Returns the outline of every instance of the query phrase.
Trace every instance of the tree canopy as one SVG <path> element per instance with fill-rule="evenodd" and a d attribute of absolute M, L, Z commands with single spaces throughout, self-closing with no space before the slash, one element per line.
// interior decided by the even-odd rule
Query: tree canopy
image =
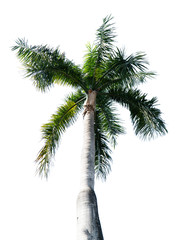
<path fill-rule="evenodd" d="M 130 114 L 135 133 L 143 139 L 149 139 L 159 135 L 164 135 L 167 131 L 164 121 L 161 116 L 161 112 L 158 107 L 158 102 L 156 97 L 148 99 L 146 94 L 141 92 L 138 88 L 139 84 L 145 83 L 147 79 L 155 76 L 154 72 L 148 70 L 149 63 L 146 59 L 146 54 L 142 52 L 138 52 L 134 54 L 127 55 L 125 50 L 114 46 L 116 35 L 112 16 L 110 15 L 103 19 L 103 24 L 96 30 L 96 38 L 93 44 L 87 44 L 87 51 L 84 57 L 84 62 L 82 66 L 78 66 L 68 59 L 65 54 L 60 52 L 59 48 L 51 48 L 46 45 L 37 45 L 32 46 L 24 39 L 18 39 L 15 46 L 11 49 L 17 52 L 17 56 L 21 61 L 25 69 L 25 77 L 32 79 L 34 84 L 37 89 L 43 92 L 48 90 L 56 84 L 69 86 L 73 87 L 73 93 L 67 96 L 64 102 L 51 117 L 48 123 L 42 125 L 42 137 L 44 144 L 37 157 L 36 161 L 38 165 L 38 173 L 47 177 L 49 172 L 51 162 L 56 150 L 59 145 L 60 139 L 68 127 L 76 121 L 78 116 L 83 110 L 83 106 L 90 90 L 97 92 L 94 130 L 95 128 L 95 170 L 98 177 L 106 178 L 111 169 L 111 146 L 115 146 L 119 135 L 125 133 L 125 129 L 120 120 L 116 111 L 116 103 L 128 109 Z"/>

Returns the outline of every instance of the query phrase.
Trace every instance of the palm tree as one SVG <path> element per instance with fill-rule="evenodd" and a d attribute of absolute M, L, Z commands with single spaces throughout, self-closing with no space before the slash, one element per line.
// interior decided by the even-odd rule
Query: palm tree
<path fill-rule="evenodd" d="M 73 89 L 73 93 L 67 96 L 63 105 L 59 107 L 56 113 L 52 115 L 50 121 L 42 126 L 42 137 L 44 144 L 37 157 L 37 170 L 40 175 L 47 177 L 49 172 L 52 159 L 59 144 L 61 136 L 66 130 L 71 125 L 77 120 L 79 113 L 83 112 L 84 124 L 84 131 L 83 146 L 81 162 L 81 173 L 80 190 L 77 202 L 77 210 L 78 240 L 85 240 L 89 239 L 96 240 L 102 240 L 103 236 L 99 219 L 96 196 L 94 190 L 94 183 L 95 175 L 105 179 L 111 169 L 111 146 L 115 146 L 117 141 L 117 137 L 125 132 L 123 127 L 116 113 L 116 103 L 128 109 L 130 114 L 135 133 L 143 139 L 152 138 L 157 135 L 164 135 L 167 131 L 164 122 L 161 117 L 161 112 L 157 107 L 157 100 L 155 97 L 149 100 L 147 98 L 147 94 L 142 93 L 137 87 L 140 83 L 144 83 L 147 79 L 155 76 L 154 72 L 148 71 L 148 64 L 145 53 L 139 52 L 127 56 L 124 50 L 114 47 L 115 31 L 111 16 L 107 16 L 96 33 L 96 39 L 93 45 L 87 44 L 87 52 L 84 58 L 84 62 L 82 67 L 76 65 L 71 61 L 58 49 L 49 48 L 47 45 L 31 46 L 23 39 L 18 39 L 15 46 L 11 49 L 17 51 L 17 55 L 25 67 L 26 72 L 25 76 L 33 79 L 35 87 L 43 92 L 48 90 L 55 84 L 71 86 Z"/>

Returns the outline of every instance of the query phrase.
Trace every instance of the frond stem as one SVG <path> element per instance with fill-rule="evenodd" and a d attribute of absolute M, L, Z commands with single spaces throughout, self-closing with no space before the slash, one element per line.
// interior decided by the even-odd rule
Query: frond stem
<path fill-rule="evenodd" d="M 71 107 L 67 110 L 65 114 L 61 117 L 60 122 L 64 117 L 65 115 L 79 103 L 85 99 L 87 97 L 83 97 L 81 98 Z M 55 126 L 54 126 L 52 130 L 56 129 L 55 128 Z"/>
<path fill-rule="evenodd" d="M 82 87 L 84 91 L 88 92 L 88 90 L 84 84 L 82 82 L 68 74 L 66 74 L 64 70 L 53 67 L 49 67 L 46 69 L 50 68 L 48 69 L 53 69 L 55 71 L 59 72 L 59 71 L 63 72 L 63 74 L 67 77 L 72 79 L 76 82 Z"/>
<path fill-rule="evenodd" d="M 123 79 L 119 78 L 117 79 L 115 79 L 110 82 L 107 82 L 102 85 L 99 87 L 100 89 L 103 88 L 105 89 L 105 87 L 109 86 L 109 84 L 112 84 L 117 82 Z M 108 86 L 106 86 L 106 85 L 107 85 Z"/>
<path fill-rule="evenodd" d="M 111 67 L 103 74 L 101 78 L 99 78 L 99 79 L 95 85 L 96 88 L 98 85 L 104 77 L 108 74 L 110 73 L 108 72 L 110 72 L 116 67 L 118 67 L 116 66 L 120 64 L 118 63 L 116 63 L 111 66 L 113 67 Z"/>

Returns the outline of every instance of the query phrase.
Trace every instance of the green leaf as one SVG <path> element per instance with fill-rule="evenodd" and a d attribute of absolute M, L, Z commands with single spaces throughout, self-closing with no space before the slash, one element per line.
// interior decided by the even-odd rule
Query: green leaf
<path fill-rule="evenodd" d="M 113 146 L 114 148 L 117 142 L 117 138 L 120 134 L 124 134 L 125 132 L 124 128 L 122 127 L 121 122 L 118 117 L 118 114 L 116 113 L 116 109 L 113 105 L 113 101 L 112 101 L 105 95 L 98 95 L 97 98 L 97 105 L 96 109 L 98 109 L 98 118 L 101 118 L 102 128 Z"/>
<path fill-rule="evenodd" d="M 94 88 L 95 83 L 98 79 L 100 76 L 102 72 L 102 69 L 104 69 L 104 65 L 105 63 L 108 59 L 113 49 L 113 43 L 115 39 L 115 29 L 113 25 L 115 25 L 111 22 L 113 18 L 111 15 L 110 15 L 103 19 L 103 21 L 102 25 L 98 29 L 96 33 L 96 40 L 94 44 L 96 51 L 95 53 L 94 51 L 94 55 L 96 59 L 96 62 L 94 66 L 94 71 L 93 76 L 92 87 Z"/>
<path fill-rule="evenodd" d="M 151 78 L 155 76 L 154 72 L 147 71 L 148 67 L 147 69 L 148 62 L 145 57 L 147 56 L 143 53 L 139 52 L 135 54 L 131 54 L 130 56 L 126 56 L 125 51 L 117 48 L 117 50 L 113 52 L 110 56 L 109 60 L 106 63 L 104 72 L 98 81 L 97 80 L 96 87 L 99 88 L 104 89 L 107 87 L 120 86 L 130 88 L 136 86 L 141 83 L 145 82 L 147 78 Z"/>
<path fill-rule="evenodd" d="M 99 178 L 106 180 L 107 175 L 108 175 L 111 170 L 111 164 L 112 160 L 111 155 L 111 150 L 109 146 L 109 142 L 107 136 L 107 134 L 103 128 L 103 125 L 100 117 L 99 116 L 99 112 L 97 109 L 95 116 L 95 123 L 94 127 L 95 135 L 95 169 L 96 177 Z"/>
<path fill-rule="evenodd" d="M 153 98 L 149 100 L 146 97 L 148 96 L 145 94 L 141 94 L 140 90 L 134 89 L 129 89 L 131 90 L 120 88 L 114 88 L 116 89 L 111 89 L 108 94 L 112 99 L 113 100 L 119 103 L 123 106 L 128 108 L 129 109 L 132 121 L 136 135 L 140 136 L 143 139 L 147 139 L 153 138 L 158 135 L 163 135 L 167 133 L 167 129 L 166 128 L 165 123 L 161 117 L 161 112 L 157 107 L 157 99 Z"/>
<path fill-rule="evenodd" d="M 76 121 L 78 114 L 82 109 L 82 106 L 85 100 L 86 96 L 80 91 L 79 91 L 70 96 L 65 100 L 65 104 L 59 107 L 56 113 L 52 115 L 50 121 L 42 126 L 42 138 L 44 141 L 44 145 L 42 149 L 40 151 L 37 157 L 36 161 L 38 164 L 37 173 L 38 171 L 39 175 L 47 177 L 48 176 L 50 164 L 57 148 L 59 144 L 61 136 L 66 130 L 66 129 Z"/>
<path fill-rule="evenodd" d="M 96 45 L 100 51 L 101 52 L 110 52 L 110 50 L 112 50 L 113 43 L 115 40 L 116 35 L 115 34 L 115 30 L 114 23 L 110 22 L 114 19 L 113 18 L 110 14 L 103 19 L 103 23 L 102 24 L 98 29 L 96 33 Z"/>
<path fill-rule="evenodd" d="M 30 77 L 32 78 L 37 89 L 44 91 L 48 90 L 55 83 L 71 86 L 76 88 L 80 87 L 85 90 L 87 90 L 83 81 L 83 77 L 82 70 L 71 61 L 66 58 L 64 53 L 60 53 L 58 48 L 55 49 L 47 47 L 47 45 L 31 46 L 28 45 L 28 42 L 23 39 L 18 39 L 15 46 L 11 47 L 13 51 L 17 50 L 17 55 L 23 64 L 25 68 L 25 73 L 26 71 L 25 77 Z"/>
<path fill-rule="evenodd" d="M 97 47 L 95 46 L 93 46 L 89 44 L 87 44 L 86 47 L 87 47 L 87 51 L 84 57 L 83 72 L 85 73 L 86 79 L 89 79 L 90 81 L 86 80 L 88 81 L 89 88 L 91 88 L 93 87 L 89 85 L 92 85 L 92 82 L 90 82 L 92 79 L 93 78 L 96 71 L 96 64 L 98 56 Z"/>

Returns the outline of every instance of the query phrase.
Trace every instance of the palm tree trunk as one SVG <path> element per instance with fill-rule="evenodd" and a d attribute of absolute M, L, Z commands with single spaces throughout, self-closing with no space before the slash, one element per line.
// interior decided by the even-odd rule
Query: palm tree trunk
<path fill-rule="evenodd" d="M 96 196 L 94 190 L 94 170 L 95 150 L 95 146 L 94 123 L 94 114 L 96 95 L 96 91 L 89 91 L 87 100 L 85 105 L 84 116 L 84 140 L 82 153 L 81 164 L 81 173 L 80 190 L 77 201 L 77 240 L 103 240 L 103 236 L 99 219 L 98 209 Z"/>

